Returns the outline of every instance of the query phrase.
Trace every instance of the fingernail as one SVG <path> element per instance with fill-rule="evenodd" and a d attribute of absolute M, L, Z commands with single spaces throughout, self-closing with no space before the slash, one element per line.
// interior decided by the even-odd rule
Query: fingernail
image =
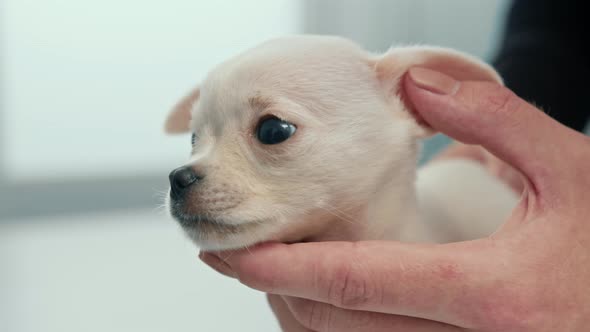
<path fill-rule="evenodd" d="M 230 266 L 216 255 L 204 252 L 199 253 L 199 258 L 210 267 L 222 274 L 232 278 L 237 278 L 237 274 L 232 270 Z"/>
<path fill-rule="evenodd" d="M 443 95 L 452 95 L 456 93 L 460 86 L 460 82 L 451 77 L 442 73 L 428 69 L 419 67 L 409 69 L 408 74 L 411 80 L 419 87 L 433 93 Z"/>

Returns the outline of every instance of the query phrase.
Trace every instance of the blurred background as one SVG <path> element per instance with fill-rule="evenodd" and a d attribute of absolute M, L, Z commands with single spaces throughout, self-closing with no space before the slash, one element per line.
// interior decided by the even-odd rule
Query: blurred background
<path fill-rule="evenodd" d="M 110 0 L 0 0 L 0 331 L 272 331 L 279 330 L 262 295 L 214 273 L 197 260 L 197 251 L 161 208 L 169 171 L 184 161 L 189 152 L 189 136 L 167 137 L 161 129 L 168 109 L 218 62 L 274 36 L 296 33 L 336 34 L 353 39 L 371 51 L 384 51 L 393 44 L 424 43 L 452 47 L 489 60 L 497 46 L 508 1 L 444 0 L 303 1 L 289 0 L 219 1 L 172 0 L 168 1 Z M 448 142 L 440 135 L 426 144 L 427 156 Z"/>

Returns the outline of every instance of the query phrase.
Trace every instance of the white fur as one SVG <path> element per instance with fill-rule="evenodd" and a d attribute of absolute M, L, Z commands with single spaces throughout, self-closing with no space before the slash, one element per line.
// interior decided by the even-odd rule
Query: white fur
<path fill-rule="evenodd" d="M 185 216 L 196 214 L 218 222 L 214 228 L 197 225 L 186 227 L 187 234 L 203 249 L 225 249 L 242 247 L 269 240 L 287 241 L 354 240 L 379 239 L 427 242 L 444 242 L 469 239 L 490 234 L 503 220 L 517 200 L 512 193 L 473 162 L 437 162 L 421 171 L 416 185 L 416 164 L 420 140 L 429 131 L 417 124 L 398 94 L 400 78 L 412 66 L 422 66 L 444 71 L 460 79 L 501 80 L 490 67 L 476 59 L 451 50 L 429 47 L 394 48 L 383 55 L 370 54 L 351 42 L 337 37 L 313 36 L 292 36 L 267 42 L 223 63 L 213 70 L 196 90 L 173 110 L 166 125 L 168 132 L 182 131 L 190 114 L 190 128 L 198 137 L 190 164 L 206 176 L 192 191 L 186 204 L 176 207 L 176 213 Z M 298 126 L 294 136 L 279 145 L 265 146 L 256 140 L 255 129 L 260 119 L 270 114 Z"/>
<path fill-rule="evenodd" d="M 418 173 L 417 184 L 418 201 L 420 210 L 422 214 L 422 222 L 433 234 L 434 239 L 438 242 L 451 242 L 485 237 L 493 233 L 498 227 L 501 222 L 507 219 L 516 203 L 517 197 L 513 190 L 499 181 L 476 162 L 465 159 L 454 159 L 434 162 L 420 169 Z"/>

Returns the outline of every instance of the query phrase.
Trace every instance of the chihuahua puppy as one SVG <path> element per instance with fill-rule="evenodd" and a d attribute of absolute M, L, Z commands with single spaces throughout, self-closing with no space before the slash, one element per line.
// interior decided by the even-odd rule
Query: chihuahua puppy
<path fill-rule="evenodd" d="M 393 48 L 384 54 L 371 54 L 347 39 L 325 36 L 291 36 L 266 42 L 221 64 L 210 72 L 204 81 L 172 110 L 166 122 L 166 130 L 171 133 L 192 132 L 192 152 L 190 160 L 170 174 L 170 194 L 167 200 L 170 212 L 194 242 L 204 250 L 222 250 L 246 247 L 264 241 L 291 242 L 341 240 L 389 240 L 439 243 L 472 239 L 490 235 L 509 214 L 516 201 L 516 195 L 475 162 L 464 160 L 434 162 L 416 172 L 420 140 L 434 133 L 416 118 L 400 95 L 400 79 L 410 67 L 419 66 L 440 71 L 460 80 L 485 80 L 501 83 L 500 77 L 490 66 L 470 56 L 448 49 L 432 47 L 413 47 Z"/>

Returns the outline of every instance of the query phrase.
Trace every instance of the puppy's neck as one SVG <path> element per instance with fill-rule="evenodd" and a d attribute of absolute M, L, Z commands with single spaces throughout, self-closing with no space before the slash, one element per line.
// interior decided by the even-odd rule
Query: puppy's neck
<path fill-rule="evenodd" d="M 330 217 L 334 220 L 328 224 L 333 226 L 327 228 L 324 232 L 319 232 L 308 240 L 313 241 L 321 241 L 344 240 L 350 241 L 371 240 L 382 240 L 412 242 L 418 242 L 431 241 L 430 236 L 420 221 L 415 185 L 416 175 L 415 161 L 409 160 L 414 165 L 408 165 L 406 172 L 397 172 L 393 175 L 385 176 L 379 187 L 372 195 L 367 203 L 345 212 L 330 213 Z"/>
<path fill-rule="evenodd" d="M 366 229 L 361 240 L 389 240 L 409 242 L 417 241 L 422 239 L 415 238 L 417 234 L 421 234 L 415 229 L 420 224 L 414 183 L 415 177 L 415 170 L 412 171 L 412 177 L 408 179 L 404 183 L 400 183 L 394 180 L 383 186 L 382 190 L 376 193 L 367 207 L 365 224 Z"/>

